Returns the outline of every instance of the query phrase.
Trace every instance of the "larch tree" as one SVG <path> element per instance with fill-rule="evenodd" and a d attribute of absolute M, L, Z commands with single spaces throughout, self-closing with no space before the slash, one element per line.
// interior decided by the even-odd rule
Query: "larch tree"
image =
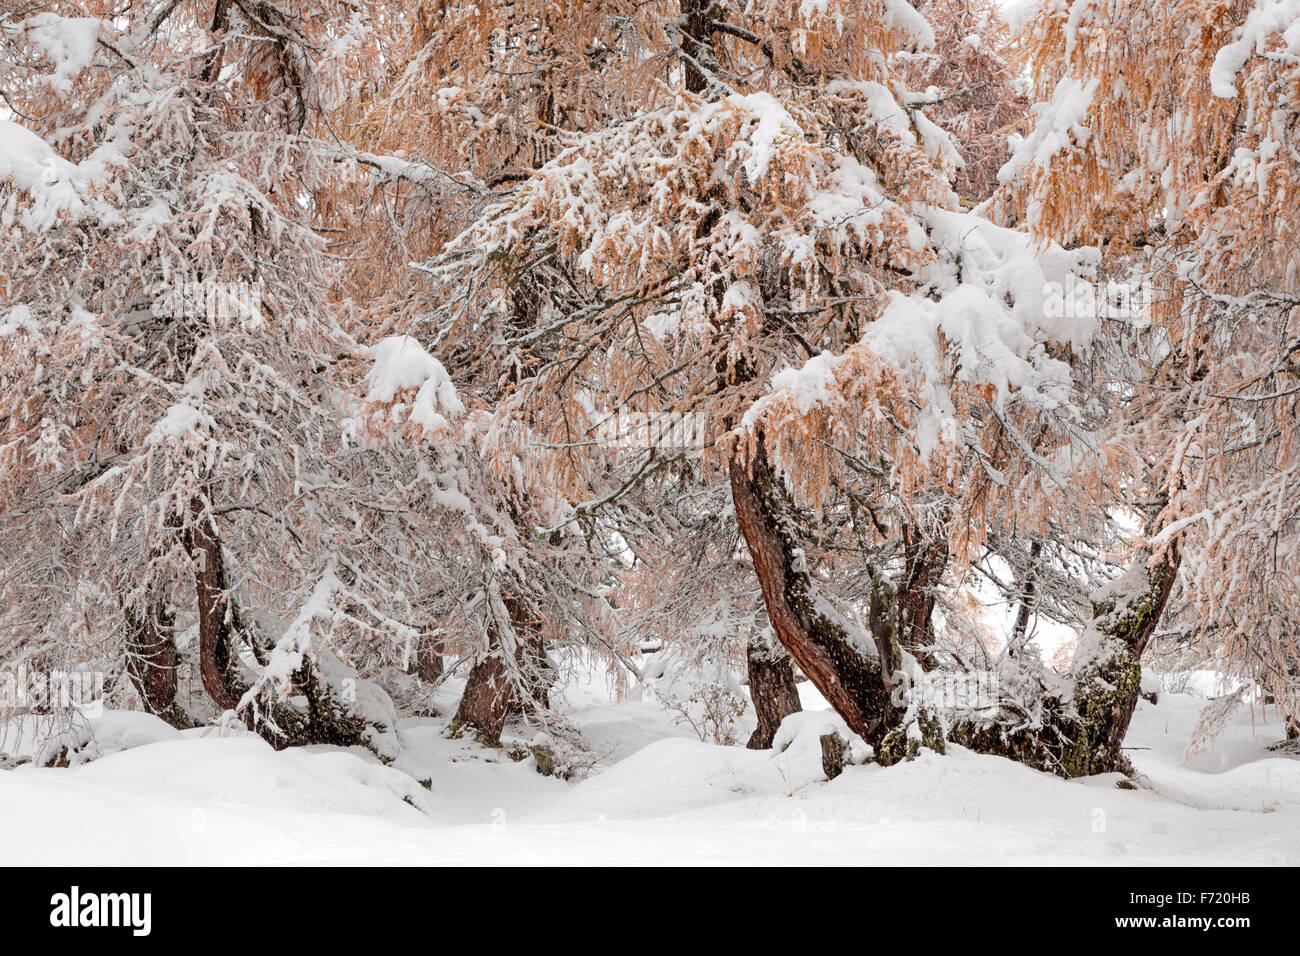
<path fill-rule="evenodd" d="M 1300 417 L 1297 227 L 1300 144 L 1296 143 L 1300 6 L 1283 0 L 1229 3 L 1171 0 L 1157 3 L 1052 3 L 1027 7 L 1023 27 L 1037 98 L 1035 125 L 1001 175 L 1005 185 L 993 202 L 1002 216 L 1059 241 L 1097 244 L 1123 301 L 1115 326 L 1129 325 L 1137 367 L 1103 431 L 1111 486 L 1121 489 L 1120 503 L 1145 526 L 1126 577 L 1143 586 L 1125 599 L 1142 611 L 1142 625 L 1117 635 L 1137 661 L 1168 605 L 1167 633 L 1199 646 L 1225 671 L 1260 684 L 1293 719 L 1297 709 L 1295 665 L 1300 628 L 1295 612 L 1300 563 L 1295 426 Z"/>
<path fill-rule="evenodd" d="M 436 651 L 456 650 L 471 663 L 453 727 L 470 729 L 481 742 L 498 743 L 507 717 L 522 710 L 549 720 L 548 692 L 556 674 L 547 648 L 569 641 L 606 646 L 606 617 L 598 595 L 608 559 L 601 535 L 563 529 L 566 503 L 550 479 L 552 453 L 537 442 L 526 420 L 503 427 L 488 414 L 513 379 L 523 374 L 508 338 L 496 337 L 494 327 L 469 323 L 451 337 L 428 322 L 427 281 L 408 263 L 435 255 L 460 223 L 544 163 L 573 129 L 604 121 L 616 87 L 598 80 L 602 65 L 623 36 L 618 25 L 601 16 L 600 5 L 504 2 L 468 5 L 435 4 L 395 9 L 389 23 L 389 70 L 372 91 L 340 112 L 337 122 L 351 144 L 353 164 L 365 174 L 347 200 L 348 252 L 359 262 L 344 281 L 343 296 L 364 303 L 360 319 L 375 335 L 396 331 L 423 339 L 442 358 L 472 410 L 456 440 L 462 457 L 488 462 L 479 472 L 495 479 L 497 503 L 513 527 L 503 535 L 522 549 L 494 570 L 489 560 L 483 586 L 493 600 L 470 602 L 489 610 L 476 632 L 447 630 Z M 535 324 L 539 293 L 525 282 L 511 290 L 508 304 L 510 336 Z"/>
<path fill-rule="evenodd" d="M 315 741 L 364 744 L 387 759 L 397 752 L 392 704 L 327 648 L 331 631 L 355 629 L 401 635 L 412 617 L 400 568 L 393 578 L 365 559 L 367 521 L 388 521 L 381 490 L 356 482 L 365 464 L 346 452 L 346 391 L 366 368 L 365 353 L 339 324 L 328 299 L 331 264 L 313 227 L 314 200 L 334 165 L 315 148 L 310 132 L 361 30 L 350 5 L 332 6 L 310 18 L 270 2 L 220 2 L 211 5 L 166 3 L 125 13 L 94 4 L 77 17 L 25 10 L 4 16 L 5 98 L 24 123 L 5 120 L 3 166 L 5 309 L 0 325 L 0 529 L 6 553 L 21 555 L 0 571 L 6 633 L 74 660 L 113 661 L 120 647 L 145 708 L 179 721 L 174 699 L 178 616 L 195 625 L 201 682 L 219 711 L 232 711 L 275 744 Z"/>
<path fill-rule="evenodd" d="M 934 26 L 935 42 L 931 49 L 899 51 L 900 73 L 910 89 L 920 91 L 927 115 L 949 133 L 963 160 L 953 185 L 964 202 L 974 205 L 991 196 L 998 186 L 998 172 L 1011 155 L 1009 140 L 1028 116 L 1029 106 L 1025 79 L 1017 74 L 1012 47 L 1013 37 L 996 0 L 929 0 L 917 4 L 918 11 Z"/>
<path fill-rule="evenodd" d="M 498 746 L 509 717 L 559 727 L 551 696 L 561 649 L 596 655 L 660 690 L 689 670 L 716 681 L 707 720 L 725 722 L 743 669 L 759 721 L 750 746 L 769 747 L 805 675 L 884 764 L 953 741 L 1071 777 L 1126 768 L 1121 748 L 1153 641 L 1260 686 L 1300 734 L 1300 519 L 1295 425 L 1300 412 L 1300 263 L 1296 262 L 1300 0 L 1052 0 L 1018 5 L 1012 35 L 989 0 L 768 0 L 485 0 L 476 3 L 237 0 L 23 4 L 0 2 L 0 652 L 33 666 L 86 665 L 111 672 L 116 696 L 175 723 L 235 718 L 275 743 L 363 744 L 388 761 L 400 745 L 393 699 L 430 705 L 439 681 L 466 677 L 449 729 Z M 965 575 L 973 567 L 1017 607 L 1003 648 L 986 646 Z M 1035 614 L 1076 626 L 1080 641 L 1060 672 L 1027 651 Z M 992 705 L 941 707 L 927 683 L 980 670 L 998 678 Z M 177 674 L 192 660 L 210 703 L 182 709 Z M 661 649 L 644 671 L 632 659 L 651 634 Z"/>
<path fill-rule="evenodd" d="M 960 211 L 950 178 L 960 161 L 950 141 L 897 79 L 894 52 L 933 44 L 931 29 L 906 3 L 732 4 L 639 4 L 636 13 L 644 43 L 635 65 L 657 64 L 663 76 L 626 120 L 584 133 L 503 199 L 492 204 L 426 268 L 444 279 L 448 336 L 468 323 L 507 322 L 510 292 L 525 274 L 542 295 L 536 326 L 519 338 L 529 372 L 504 393 L 496 414 L 533 422 L 551 444 L 564 449 L 565 477 L 579 513 L 605 507 L 679 458 L 652 445 L 613 483 L 588 449 L 592 430 L 612 412 L 701 416 L 707 427 L 705 464 L 728 476 L 735 513 L 757 574 L 768 619 L 782 644 L 847 723 L 889 763 L 924 743 L 943 749 L 942 721 L 905 692 L 918 667 L 899 639 L 899 581 L 886 565 L 874 568 L 872 595 L 865 608 L 838 608 L 825 598 L 805 550 L 812 513 L 846 477 L 871 492 L 882 515 L 911 504 L 920 490 L 960 486 L 964 469 L 982 467 L 977 408 L 995 416 L 1024 403 L 1068 414 L 1072 373 L 1051 347 L 1083 347 L 1092 332 L 1091 320 L 1050 321 L 1043 301 L 1047 284 L 1088 268 L 1089 254 L 1031 248 L 1029 238 Z"/>

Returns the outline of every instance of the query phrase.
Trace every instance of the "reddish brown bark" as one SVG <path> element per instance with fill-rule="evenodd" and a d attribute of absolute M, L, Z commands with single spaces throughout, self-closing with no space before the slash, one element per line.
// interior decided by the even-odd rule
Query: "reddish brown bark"
<path fill-rule="evenodd" d="M 507 665 L 498 653 L 493 653 L 476 663 L 471 671 L 452 726 L 454 732 L 465 726 L 473 730 L 475 738 L 486 745 L 496 746 L 499 742 L 516 690 Z"/>
<path fill-rule="evenodd" d="M 415 652 L 415 672 L 420 679 L 426 682 L 432 683 L 440 680 L 444 672 L 444 665 L 442 657 L 443 649 L 442 641 L 434 636 L 423 635 L 417 644 Z"/>
<path fill-rule="evenodd" d="M 489 634 L 490 652 L 472 668 L 455 717 L 451 726 L 454 733 L 468 726 L 480 742 L 490 746 L 498 746 L 507 718 L 521 711 L 529 701 L 546 705 L 547 696 L 545 654 L 538 635 L 539 625 L 529 614 L 523 600 L 512 597 L 503 599 L 515 637 L 514 667 L 509 667 L 503 656 L 501 635 L 491 629 Z M 530 685 L 523 692 L 517 682 L 522 678 Z"/>
<path fill-rule="evenodd" d="M 898 722 L 903 712 L 891 701 L 891 689 L 878 657 L 856 643 L 829 607 L 819 602 L 802 554 L 793 540 L 794 508 L 784 485 L 771 467 L 761 437 L 751 459 L 735 453 L 730 463 L 730 478 L 737 519 L 748 546 L 760 584 L 768 617 L 781 643 L 801 669 L 853 731 L 875 746 Z"/>
<path fill-rule="evenodd" d="M 229 599 L 220 538 L 210 518 L 206 516 L 202 500 L 196 496 L 191 503 L 191 523 L 185 534 L 186 547 L 194 564 L 199 626 L 199 648 L 200 674 L 205 689 L 217 705 L 227 710 L 236 708 L 247 687 L 237 674 L 236 640 L 240 629 L 237 609 Z"/>
<path fill-rule="evenodd" d="M 782 720 L 790 714 L 800 712 L 801 708 L 791 660 L 785 652 L 771 647 L 764 641 L 752 641 L 747 650 L 747 668 L 750 693 L 757 717 L 757 727 L 747 744 L 748 749 L 769 749 Z"/>
<path fill-rule="evenodd" d="M 126 616 L 126 657 L 127 671 L 146 711 L 180 728 L 191 726 L 190 720 L 177 706 L 175 701 L 178 685 L 177 672 L 179 656 L 173 637 L 174 617 L 160 600 L 152 602 L 144 613 L 134 608 L 128 610 Z"/>
<path fill-rule="evenodd" d="M 949 549 L 946 537 L 933 538 L 926 536 L 909 524 L 903 526 L 904 554 L 904 582 L 898 596 L 898 614 L 901 645 L 911 652 L 925 670 L 932 670 L 937 663 L 932 650 L 934 639 L 932 620 L 935 603 L 935 590 L 947 564 Z"/>

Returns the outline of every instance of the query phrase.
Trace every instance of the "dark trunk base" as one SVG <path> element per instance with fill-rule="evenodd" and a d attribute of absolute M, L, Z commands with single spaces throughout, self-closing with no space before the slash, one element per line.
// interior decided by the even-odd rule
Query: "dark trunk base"
<path fill-rule="evenodd" d="M 450 726 L 452 734 L 459 734 L 466 729 L 471 730 L 475 739 L 487 746 L 498 746 L 506 720 L 510 713 L 513 699 L 517 692 L 506 664 L 500 657 L 494 654 L 478 662 L 471 671 L 456 714 Z"/>
<path fill-rule="evenodd" d="M 179 656 L 173 637 L 174 618 L 161 601 L 154 601 L 144 613 L 130 608 L 126 615 L 126 663 L 128 673 L 146 711 L 159 717 L 178 729 L 187 729 L 194 726 L 192 719 L 176 704 Z"/>
<path fill-rule="evenodd" d="M 765 640 L 751 642 L 747 650 L 747 664 L 749 688 L 758 723 L 755 731 L 747 743 L 748 749 L 770 749 L 775 735 L 783 719 L 793 713 L 801 712 L 801 707 L 792 662 L 783 650 L 770 647 Z"/>

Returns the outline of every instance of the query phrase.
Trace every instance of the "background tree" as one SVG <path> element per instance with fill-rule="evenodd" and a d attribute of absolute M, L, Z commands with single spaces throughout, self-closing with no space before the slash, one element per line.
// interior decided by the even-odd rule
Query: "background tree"
<path fill-rule="evenodd" d="M 1124 505 L 1147 525 L 1147 549 L 1137 554 L 1160 577 L 1182 566 L 1183 582 L 1170 631 L 1194 641 L 1231 672 L 1265 685 L 1286 712 L 1295 712 L 1296 685 L 1287 665 L 1295 655 L 1297 564 L 1295 465 L 1297 299 L 1295 99 L 1300 79 L 1295 63 L 1294 10 L 1282 3 L 1226 4 L 1182 0 L 1164 3 L 1073 4 L 1039 7 L 1024 25 L 1037 99 L 1037 123 L 1000 176 L 1006 184 L 994 201 L 1008 220 L 1019 219 L 1039 235 L 1102 246 L 1108 273 L 1124 283 L 1124 298 L 1138 300 L 1137 318 L 1154 326 L 1144 333 L 1139 367 L 1107 427 L 1113 485 L 1121 486 Z"/>

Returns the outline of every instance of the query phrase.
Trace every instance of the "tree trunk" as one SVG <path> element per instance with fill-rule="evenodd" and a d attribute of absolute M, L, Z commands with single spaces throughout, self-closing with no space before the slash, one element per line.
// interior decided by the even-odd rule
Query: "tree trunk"
<path fill-rule="evenodd" d="M 713 35 L 711 10 L 714 0 L 680 0 L 679 7 L 682 17 L 682 52 L 694 62 L 684 62 L 685 82 L 686 89 L 693 93 L 703 93 L 708 89 L 709 79 L 696 65 L 709 69 L 716 65 L 712 42 Z"/>
<path fill-rule="evenodd" d="M 429 683 L 434 683 L 441 679 L 444 673 L 443 650 L 442 640 L 430 635 L 422 635 L 418 640 L 415 652 L 415 671 L 420 680 Z"/>
<path fill-rule="evenodd" d="M 780 645 L 774 646 L 766 639 L 760 637 L 750 641 L 747 650 L 747 666 L 750 694 L 757 718 L 757 727 L 747 744 L 748 749 L 770 749 L 777 730 L 785 717 L 802 710 L 790 657 Z"/>
<path fill-rule="evenodd" d="M 248 687 L 238 673 L 235 647 L 241 628 L 237 607 L 229 600 L 220 537 L 210 518 L 206 516 L 203 500 L 196 496 L 191 502 L 191 522 L 185 533 L 185 545 L 194 564 L 199 626 L 199 648 L 200 674 L 205 689 L 216 704 L 225 710 L 235 710 Z"/>
<path fill-rule="evenodd" d="M 523 715 L 531 709 L 550 709 L 550 690 L 555 678 L 555 671 L 548 655 L 544 638 L 540 635 L 540 627 L 536 621 L 529 622 L 521 621 L 516 627 L 527 626 L 517 659 L 520 664 L 520 675 L 524 692 L 512 696 L 509 706 L 509 716 Z M 516 630 L 517 637 L 522 632 Z"/>
<path fill-rule="evenodd" d="M 385 761 L 395 755 L 395 743 L 390 746 L 395 730 L 391 716 L 380 715 L 372 705 L 365 713 L 357 707 L 360 678 L 333 655 L 303 653 L 302 664 L 291 676 L 294 694 L 306 698 L 306 710 L 289 705 L 275 693 L 260 692 L 253 706 L 245 707 L 240 716 L 247 726 L 277 749 L 314 743 L 365 747 Z M 229 591 L 219 532 L 206 511 L 203 499 L 196 496 L 191 502 L 191 522 L 184 535 L 185 545 L 194 563 L 199 623 L 200 671 L 204 687 L 217 705 L 227 710 L 239 711 L 241 700 L 251 687 L 238 671 L 237 644 L 242 640 L 256 646 Z"/>
<path fill-rule="evenodd" d="M 873 634 L 869 637 L 857 631 L 818 595 L 801 550 L 793 538 L 798 516 L 788 491 L 770 464 L 761 432 L 748 459 L 737 449 L 730 462 L 730 478 L 737 519 L 748 546 L 760 584 L 769 620 L 785 649 L 851 729 L 874 747 L 878 761 L 892 763 L 915 749 L 915 737 L 910 744 L 902 724 L 906 711 L 895 699 L 895 679 L 903 660 L 897 640 L 896 595 L 878 594 L 873 603 Z M 936 720 L 918 715 L 923 742 L 942 753 L 944 742 Z"/>
<path fill-rule="evenodd" d="M 1029 563 L 1024 573 L 1024 582 L 1020 589 L 1018 609 L 1011 638 L 1008 643 L 1008 651 L 1013 654 L 1019 653 L 1027 636 L 1030 616 L 1032 612 L 1037 583 L 1037 563 L 1041 556 L 1042 542 L 1034 539 L 1029 549 Z"/>
<path fill-rule="evenodd" d="M 494 651 L 474 665 L 469 676 L 456 714 L 450 727 L 454 734 L 467 727 L 472 730 L 476 739 L 486 746 L 498 746 L 510 708 L 511 699 L 516 692 L 509 669 L 499 653 Z"/>
<path fill-rule="evenodd" d="M 1041 727 L 1007 733 L 995 722 L 966 721 L 953 727 L 949 739 L 978 751 L 1006 756 L 1067 778 L 1130 770 L 1121 746 L 1140 695 L 1141 669 L 1139 660 L 1165 608 L 1181 560 L 1178 550 L 1170 546 L 1152 566 L 1150 551 L 1144 549 L 1125 573 L 1093 595 L 1093 619 L 1080 639 L 1069 674 L 1072 687 L 1069 700 L 1046 698 Z"/>
<path fill-rule="evenodd" d="M 1287 741 L 1293 741 L 1300 740 L 1300 712 L 1284 713 L 1284 721 Z M 1290 683 L 1294 685 L 1296 678 L 1300 678 L 1300 659 L 1291 658 L 1286 670 L 1287 676 L 1291 679 Z M 1294 692 L 1288 699 L 1293 704 L 1295 697 Z"/>
<path fill-rule="evenodd" d="M 949 546 L 946 537 L 930 538 L 908 523 L 903 526 L 904 552 L 904 581 L 897 600 L 901 645 L 912 653 L 925 671 L 933 670 L 939 664 L 933 651 L 934 635 L 932 620 L 935 603 L 935 590 L 945 570 L 949 554 Z"/>
<path fill-rule="evenodd" d="M 515 667 L 509 666 L 504 658 L 504 642 L 497 628 L 489 628 L 489 653 L 472 668 L 456 714 L 449 729 L 455 735 L 467 727 L 472 729 L 475 739 L 487 746 L 498 746 L 507 718 L 519 712 L 530 703 L 536 703 L 539 690 L 543 697 L 542 706 L 550 688 L 537 665 L 538 654 L 546 657 L 537 634 L 538 626 L 528 613 L 522 599 L 507 596 L 503 601 L 509 616 L 514 646 L 513 652 Z M 530 684 L 522 693 L 518 682 L 522 678 Z M 535 674 L 537 681 L 529 680 L 529 676 Z"/>
<path fill-rule="evenodd" d="M 1171 546 L 1151 567 L 1150 552 L 1144 549 L 1125 574 L 1093 597 L 1093 621 L 1081 639 L 1070 671 L 1075 680 L 1074 702 L 1080 723 L 1063 756 L 1062 767 L 1071 777 L 1124 770 L 1128 765 L 1121 752 L 1122 743 L 1140 695 L 1141 670 L 1140 659 L 1168 601 L 1180 562 L 1180 553 Z"/>
<path fill-rule="evenodd" d="M 193 722 L 176 703 L 179 656 L 173 637 L 174 617 L 161 600 L 153 600 L 145 612 L 130 607 L 126 613 L 126 662 L 128 674 L 147 712 L 161 718 L 180 730 L 193 727 Z"/>

